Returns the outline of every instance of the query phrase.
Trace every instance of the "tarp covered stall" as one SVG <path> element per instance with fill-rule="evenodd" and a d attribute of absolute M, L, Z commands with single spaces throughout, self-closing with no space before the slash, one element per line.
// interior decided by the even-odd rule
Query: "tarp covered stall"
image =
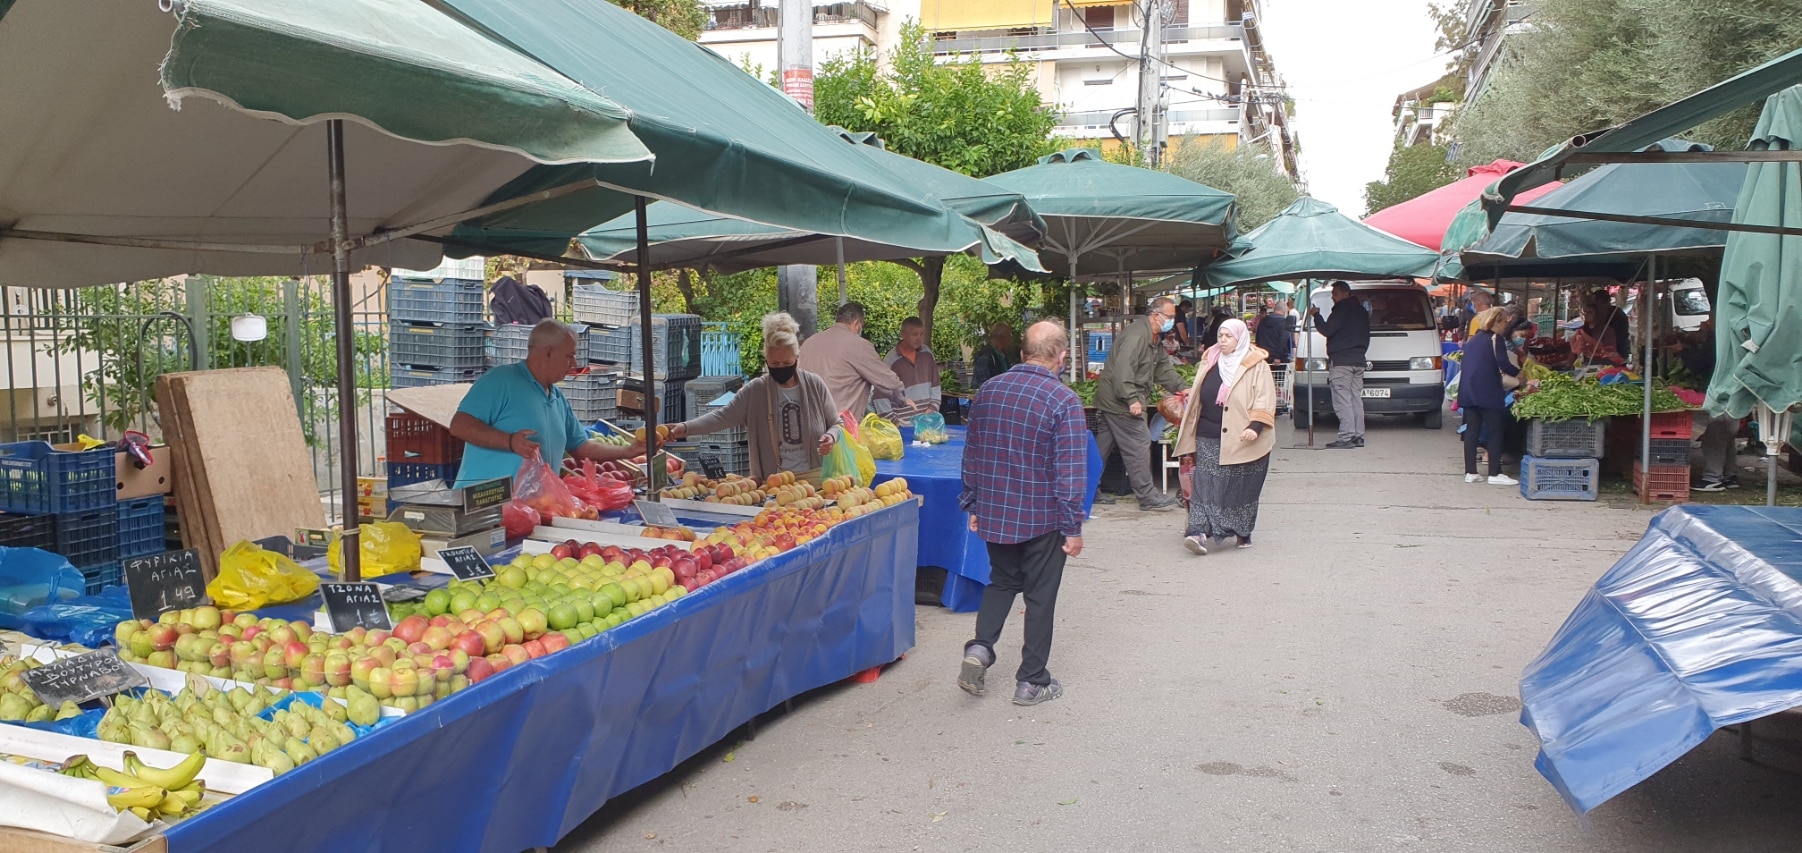
<path fill-rule="evenodd" d="M 1304 196 L 1284 210 L 1281 214 L 1244 237 L 1252 248 L 1234 258 L 1207 266 L 1202 272 L 1212 287 L 1269 282 L 1281 279 L 1400 279 L 1432 276 L 1438 253 L 1345 216 L 1330 204 Z"/>

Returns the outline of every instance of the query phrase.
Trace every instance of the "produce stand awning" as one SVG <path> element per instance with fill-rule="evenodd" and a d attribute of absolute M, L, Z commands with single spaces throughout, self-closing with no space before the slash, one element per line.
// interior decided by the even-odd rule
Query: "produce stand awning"
<path fill-rule="evenodd" d="M 1708 409 L 1736 417 L 1746 416 L 1759 403 L 1778 413 L 1802 402 L 1802 348 L 1795 343 L 1798 330 L 1802 330 L 1802 237 L 1735 231 L 1727 237 L 1716 312 L 1717 367 L 1708 390 Z M 1735 224 L 1802 227 L 1802 162 L 1749 164 L 1732 218 Z M 1769 97 L 1750 141 L 1753 151 L 1802 151 L 1802 87 L 1794 87 Z"/>
<path fill-rule="evenodd" d="M 1435 251 L 1441 250 L 1443 239 L 1454 218 L 1463 207 L 1480 196 L 1484 189 L 1522 164 L 1513 161 L 1497 160 L 1490 163 L 1468 169 L 1465 178 L 1435 189 L 1407 201 L 1385 208 L 1364 218 L 1363 223 Z"/>
<path fill-rule="evenodd" d="M 1483 199 L 1483 206 L 1493 226 L 1509 206 L 1529 200 L 1523 194 L 1556 178 L 1567 165 L 1593 164 L 1606 157 L 1623 162 L 1634 160 L 1633 154 L 1663 139 L 1675 136 L 1726 113 L 1754 104 L 1783 89 L 1802 82 L 1802 49 L 1798 49 L 1618 126 L 1574 137 L 1542 154 L 1536 161 L 1504 177 Z"/>
<path fill-rule="evenodd" d="M 1346 217 L 1331 205 L 1306 196 L 1289 206 L 1282 214 L 1245 236 L 1253 248 L 1237 257 L 1208 266 L 1203 271 L 1209 283 L 1215 287 L 1299 278 L 1384 279 L 1432 276 L 1438 253 Z"/>
<path fill-rule="evenodd" d="M 1543 744 L 1535 765 L 1578 814 L 1587 812 L 1667 766 L 1717 730 L 1802 705 L 1802 535 L 1802 510 L 1720 506 L 1683 506 L 1656 515 L 1642 540 L 1596 582 L 1535 661 L 1527 667 L 1521 679 L 1522 721 Z"/>

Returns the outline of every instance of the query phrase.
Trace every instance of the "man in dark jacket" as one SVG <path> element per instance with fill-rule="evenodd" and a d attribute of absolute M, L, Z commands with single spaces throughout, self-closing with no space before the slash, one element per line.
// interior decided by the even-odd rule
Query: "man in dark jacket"
<path fill-rule="evenodd" d="M 1338 439 L 1324 446 L 1336 449 L 1364 447 L 1363 377 L 1368 360 L 1370 325 L 1368 312 L 1353 295 L 1349 283 L 1336 280 L 1332 285 L 1333 309 L 1328 319 L 1320 322 L 1318 307 L 1310 308 L 1319 332 L 1326 338 L 1329 364 L 1329 383 L 1334 411 L 1338 421 Z"/>
<path fill-rule="evenodd" d="M 1255 345 L 1269 353 L 1271 361 L 1277 363 L 1285 362 L 1290 356 L 1290 345 L 1292 340 L 1287 315 L 1281 309 L 1281 303 L 1267 300 L 1264 312 L 1260 315 L 1254 334 Z"/>
<path fill-rule="evenodd" d="M 1187 388 L 1173 366 L 1158 336 L 1174 326 L 1175 307 L 1171 299 L 1162 297 L 1154 300 L 1147 315 L 1121 331 L 1114 342 L 1094 394 L 1094 403 L 1101 416 L 1101 426 L 1096 436 L 1101 458 L 1105 461 L 1116 446 L 1142 511 L 1169 511 L 1177 502 L 1154 487 L 1150 466 L 1151 437 L 1146 416 L 1152 405 L 1153 386 L 1161 386 L 1170 393 Z"/>

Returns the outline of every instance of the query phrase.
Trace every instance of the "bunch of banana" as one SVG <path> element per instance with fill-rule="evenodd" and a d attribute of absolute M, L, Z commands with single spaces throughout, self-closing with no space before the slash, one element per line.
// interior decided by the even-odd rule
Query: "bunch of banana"
<path fill-rule="evenodd" d="M 107 800 L 116 810 L 129 811 L 145 822 L 160 817 L 172 818 L 185 816 L 198 810 L 206 789 L 204 781 L 196 778 L 207 758 L 199 753 L 191 755 L 173 767 L 157 768 L 142 762 L 134 752 L 123 752 L 125 772 L 117 771 L 95 764 L 85 755 L 76 755 L 64 763 L 62 774 L 97 781 L 108 786 Z"/>

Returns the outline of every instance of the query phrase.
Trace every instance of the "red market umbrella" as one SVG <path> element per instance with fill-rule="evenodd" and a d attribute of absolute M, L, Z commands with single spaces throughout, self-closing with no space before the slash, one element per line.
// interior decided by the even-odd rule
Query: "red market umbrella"
<path fill-rule="evenodd" d="M 1465 178 L 1377 212 L 1365 218 L 1363 223 L 1436 251 L 1441 250 L 1442 238 L 1454 218 L 1465 207 L 1480 196 L 1483 190 L 1509 172 L 1519 168 L 1524 164 L 1507 160 L 1497 160 L 1488 164 L 1470 168 Z M 1521 194 L 1512 201 L 1516 204 L 1524 204 L 1560 185 L 1553 182 Z"/>

